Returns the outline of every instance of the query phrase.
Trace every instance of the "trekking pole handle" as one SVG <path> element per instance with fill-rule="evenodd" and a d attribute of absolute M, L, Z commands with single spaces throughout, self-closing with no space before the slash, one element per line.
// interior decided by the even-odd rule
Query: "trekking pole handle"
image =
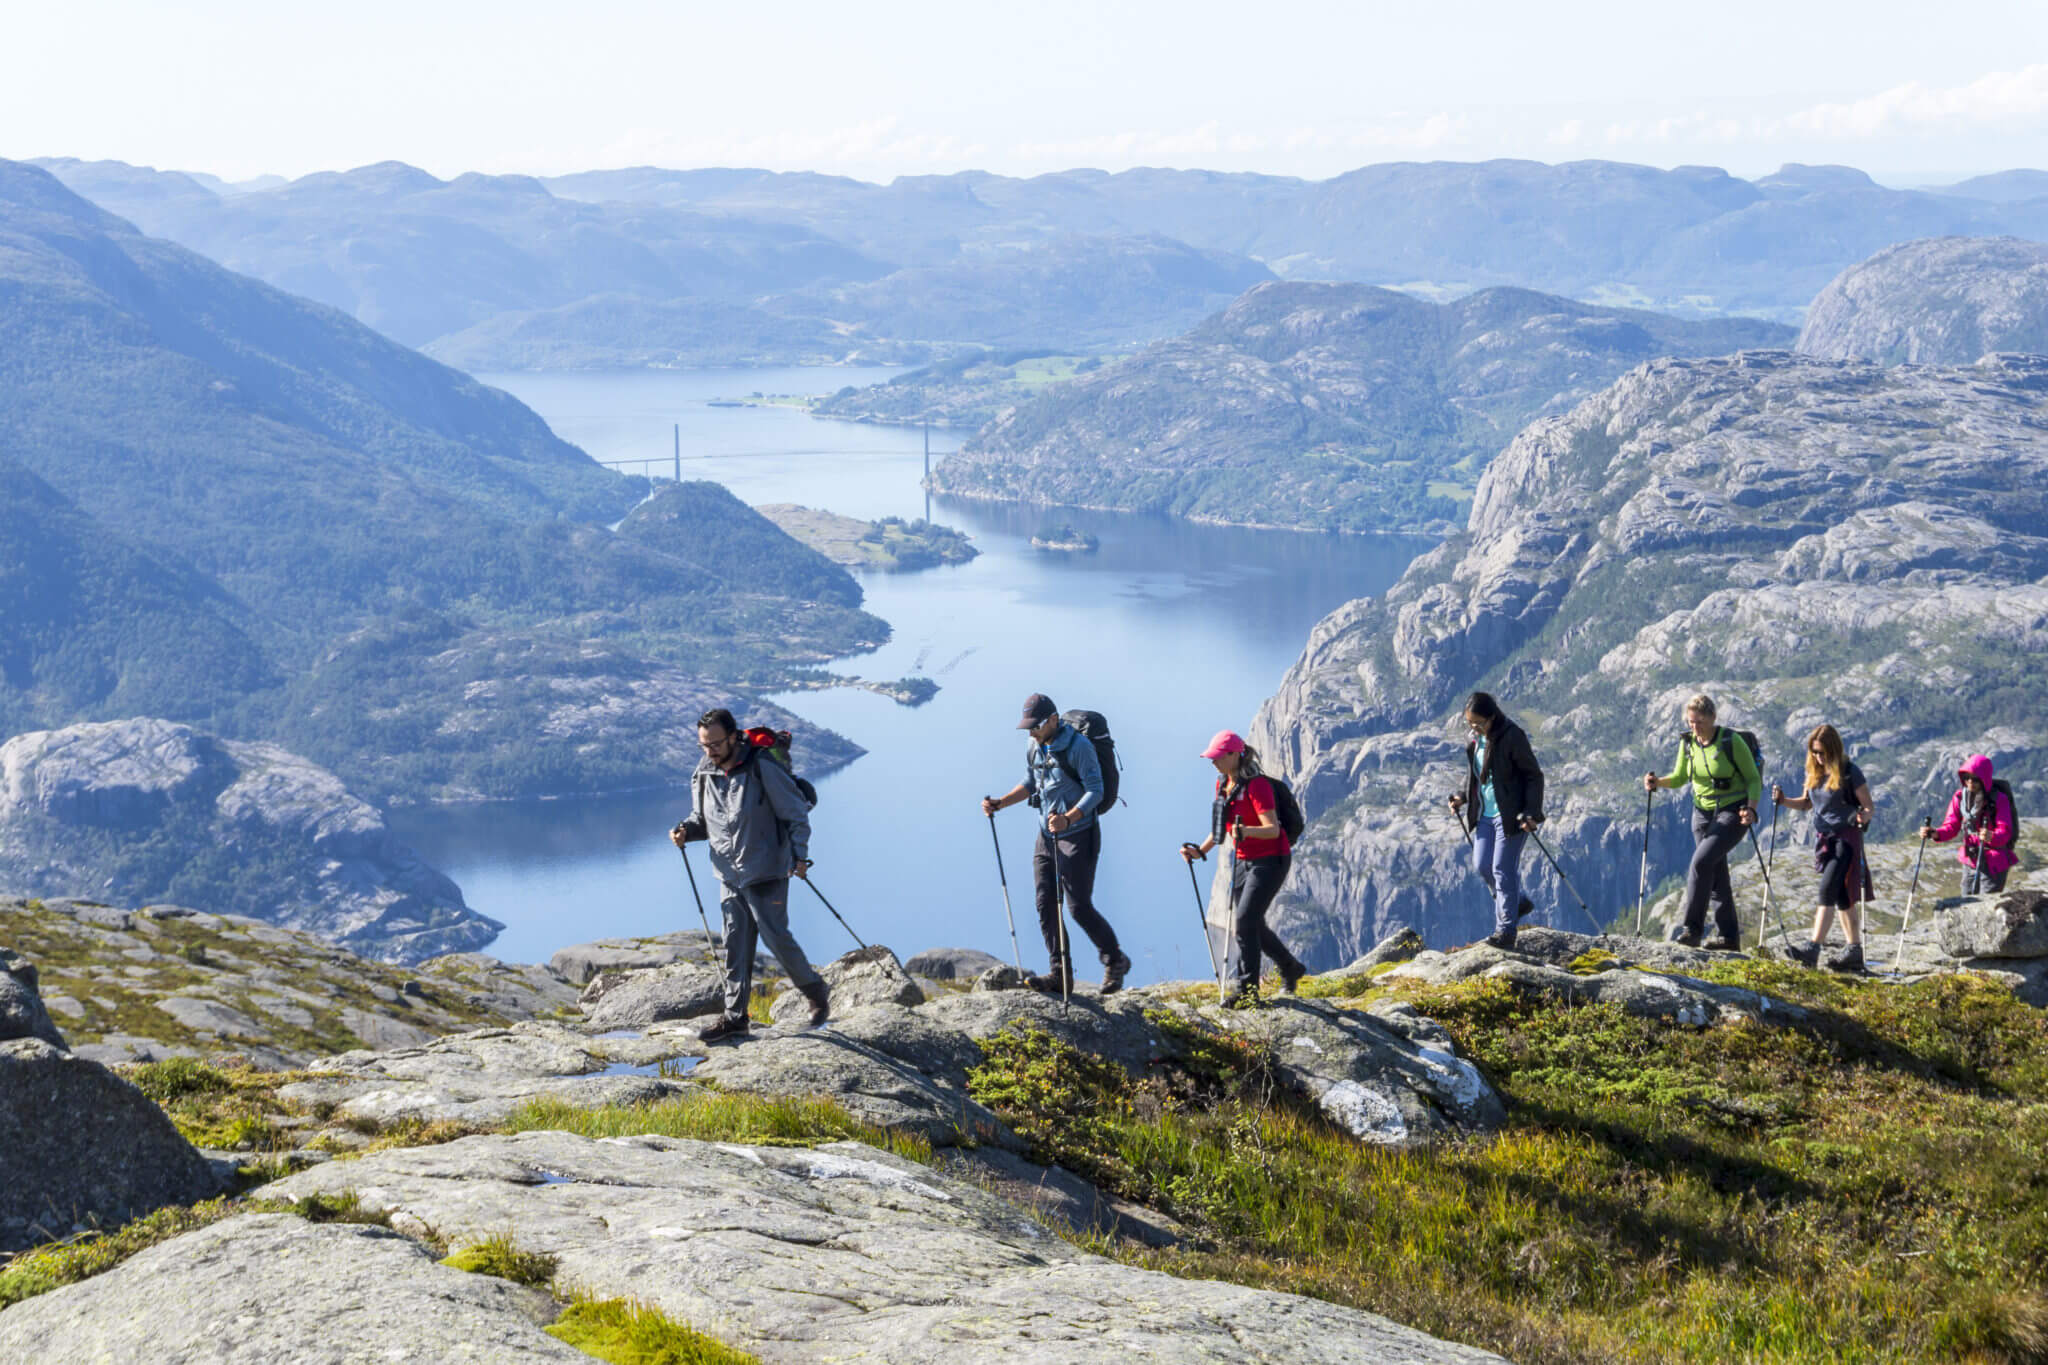
<path fill-rule="evenodd" d="M 1200 845 L 1192 841 L 1183 841 L 1181 848 L 1192 853 L 1194 859 L 1206 861 L 1207 853 L 1201 849 Z"/>

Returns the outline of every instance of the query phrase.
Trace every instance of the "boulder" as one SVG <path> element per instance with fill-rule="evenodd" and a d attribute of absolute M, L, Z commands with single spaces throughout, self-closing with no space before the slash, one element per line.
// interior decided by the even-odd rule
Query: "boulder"
<path fill-rule="evenodd" d="M 523 1250 L 557 1256 L 560 1278 L 600 1297 L 633 1296 L 772 1365 L 822 1360 L 885 1360 L 912 1365 L 1018 1361 L 1404 1362 L 1409 1365 L 1498 1360 L 1487 1352 L 1446 1343 L 1364 1312 L 1301 1297 L 1141 1269 L 1087 1254 L 971 1184 L 855 1142 L 805 1149 L 639 1137 L 596 1141 L 558 1132 L 532 1132 L 380 1153 L 325 1165 L 273 1184 L 268 1193 L 280 1199 L 354 1191 L 366 1209 L 391 1214 L 395 1226 L 431 1228 L 455 1244 L 502 1233 Z"/>
<path fill-rule="evenodd" d="M 1003 963 L 984 971 L 975 977 L 971 990 L 978 992 L 1003 991 L 1026 989 L 1029 984 L 1029 974 L 1014 966 Z"/>
<path fill-rule="evenodd" d="M 914 1010 L 897 1004 L 878 1004 L 837 1014 L 826 1030 L 781 1030 L 759 1034 L 740 1046 L 714 1048 L 692 1074 L 725 1090 L 772 1095 L 829 1097 L 866 1122 L 916 1131 L 936 1146 L 983 1142 L 1013 1147 L 1019 1144 L 995 1115 L 966 1095 L 966 1071 L 981 1061 L 981 1051 L 963 1032 L 925 1016 L 929 1008 Z"/>
<path fill-rule="evenodd" d="M 622 1029 L 642 1029 L 659 1021 L 694 1018 L 720 1012 L 723 1007 L 723 975 L 704 963 L 684 961 L 654 969 L 629 972 L 585 1008 L 585 1028 L 594 1033 Z M 611 977 L 609 970 L 593 980 L 593 984 Z"/>
<path fill-rule="evenodd" d="M 2048 957 L 2048 892 L 2021 889 L 1999 895 L 1970 898 L 1938 917 L 1941 947 L 1953 958 L 2027 959 Z"/>
<path fill-rule="evenodd" d="M 21 1303 L 0 1314 L 0 1358 L 18 1365 L 72 1365 L 76 1362 L 341 1362 L 345 1361 L 538 1362 L 589 1365 L 590 1357 L 540 1330 L 559 1310 L 548 1294 L 493 1277 L 443 1267 L 424 1247 L 386 1228 L 353 1224 L 312 1225 L 288 1214 L 251 1214 L 230 1219 L 146 1249 L 108 1272 Z"/>
<path fill-rule="evenodd" d="M 704 961 L 707 949 L 705 935 L 700 929 L 639 938 L 609 938 L 563 948 L 552 955 L 546 965 L 549 971 L 575 986 L 585 986 L 604 969 L 629 971 L 663 966 L 687 960 Z"/>
<path fill-rule="evenodd" d="M 166 1205 L 191 1203 L 220 1193 L 219 1180 L 204 1158 L 179 1134 L 166 1114 L 135 1087 L 96 1062 L 74 1056 L 36 1037 L 0 1042 L 0 1176 L 0 1251 L 12 1251 L 69 1235 L 78 1228 L 117 1226 Z"/>
<path fill-rule="evenodd" d="M 940 981 L 972 981 L 989 970 L 1003 965 L 1001 959 L 983 951 L 967 948 L 939 948 L 926 950 L 915 955 L 904 964 L 906 971 L 913 975 L 928 977 Z"/>
<path fill-rule="evenodd" d="M 1616 1004 L 1631 1014 L 1696 1027 L 1735 1022 L 1787 1023 L 1805 1019 L 1808 1013 L 1798 1006 L 1743 988 L 1716 984 L 1676 974 L 1620 968 L 1581 975 L 1540 963 L 1511 959 L 1491 965 L 1484 975 L 1508 980 L 1518 991 L 1540 994 L 1563 1001 Z"/>
<path fill-rule="evenodd" d="M 1458 1057 L 1435 1024 L 1418 1018 L 1410 1033 L 1393 1027 L 1386 1020 L 1318 1000 L 1282 998 L 1261 1009 L 1233 1011 L 1207 1005 L 1198 1012 L 1209 1024 L 1258 1042 L 1272 1054 L 1283 1076 L 1339 1125 L 1362 1141 L 1389 1146 L 1408 1146 L 1440 1139 L 1496 1131 L 1505 1120 L 1505 1109 L 1497 1094 L 1471 1063 Z"/>
<path fill-rule="evenodd" d="M 1384 936 L 1371 950 L 1329 975 L 1347 977 L 1368 973 L 1376 966 L 1407 961 L 1426 950 L 1427 946 L 1421 935 L 1409 926 L 1400 925 Z"/>
<path fill-rule="evenodd" d="M 925 995 L 890 949 L 877 945 L 848 953 L 817 969 L 830 993 L 831 1010 L 835 1014 L 877 1004 L 892 1004 L 913 1007 L 925 1002 Z M 808 1016 L 809 1003 L 795 988 L 783 992 L 771 1007 L 771 1017 L 777 1025 L 793 1023 Z"/>
<path fill-rule="evenodd" d="M 37 968 L 29 960 L 5 948 L 0 948 L 0 1041 L 22 1038 L 35 1038 L 61 1049 L 67 1044 L 51 1019 L 39 992 Z"/>

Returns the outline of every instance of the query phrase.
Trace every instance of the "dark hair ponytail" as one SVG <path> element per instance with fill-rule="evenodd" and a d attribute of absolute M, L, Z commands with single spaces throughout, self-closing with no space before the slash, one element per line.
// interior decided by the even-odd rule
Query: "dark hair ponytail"
<path fill-rule="evenodd" d="M 1474 691 L 1466 703 L 1465 710 L 1466 714 L 1490 721 L 1500 717 L 1501 709 L 1497 701 L 1490 693 L 1483 691 Z"/>

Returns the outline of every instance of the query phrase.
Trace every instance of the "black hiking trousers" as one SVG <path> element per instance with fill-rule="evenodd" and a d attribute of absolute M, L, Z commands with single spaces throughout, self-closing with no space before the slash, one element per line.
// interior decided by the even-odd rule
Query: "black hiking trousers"
<path fill-rule="evenodd" d="M 1261 955 L 1271 959 L 1286 977 L 1299 974 L 1302 967 L 1267 924 L 1267 912 L 1290 871 L 1291 854 L 1254 859 L 1233 859 L 1231 873 L 1231 895 L 1234 923 L 1230 962 L 1227 968 L 1234 992 L 1256 985 L 1261 974 Z"/>
<path fill-rule="evenodd" d="M 1121 952 L 1115 931 L 1095 908 L 1092 895 L 1101 845 L 1100 824 L 1090 824 L 1084 829 L 1058 838 L 1058 878 L 1065 891 L 1067 907 L 1074 921 L 1095 946 L 1105 967 Z M 1064 971 L 1071 977 L 1072 963 L 1066 962 L 1061 945 L 1060 910 L 1054 884 L 1053 838 L 1041 825 L 1033 854 L 1036 907 L 1043 936 L 1055 974 Z"/>
<path fill-rule="evenodd" d="M 1746 830 L 1740 820 L 1738 806 L 1728 806 L 1712 812 L 1694 808 L 1692 829 L 1697 843 L 1689 866 L 1683 908 L 1683 927 L 1688 934 L 1702 934 L 1710 901 L 1718 934 L 1725 940 L 1738 941 L 1741 937 L 1728 860 L 1746 836 Z"/>

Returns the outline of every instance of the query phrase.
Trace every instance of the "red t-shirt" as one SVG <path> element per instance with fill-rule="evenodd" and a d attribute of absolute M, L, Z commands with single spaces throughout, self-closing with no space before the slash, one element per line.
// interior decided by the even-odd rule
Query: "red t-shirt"
<path fill-rule="evenodd" d="M 1276 811 L 1271 785 L 1264 776 L 1254 776 L 1237 793 L 1230 802 L 1227 824 L 1233 826 L 1241 823 L 1247 830 L 1246 836 L 1236 843 L 1236 857 L 1244 861 L 1288 855 L 1292 848 L 1284 831 L 1279 829 L 1270 840 L 1250 835 L 1250 829 L 1260 823 L 1265 813 Z"/>

